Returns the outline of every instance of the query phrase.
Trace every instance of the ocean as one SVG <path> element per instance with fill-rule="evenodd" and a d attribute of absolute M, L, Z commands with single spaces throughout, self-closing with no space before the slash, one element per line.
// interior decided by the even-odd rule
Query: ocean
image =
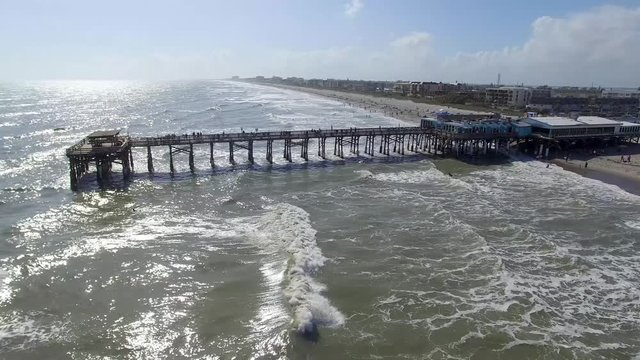
<path fill-rule="evenodd" d="M 92 173 L 84 178 L 77 193 L 69 191 L 69 172 L 64 150 L 94 130 L 119 128 L 132 136 L 360 126 L 397 126 L 398 120 L 310 94 L 255 85 L 222 81 L 160 82 L 57 82 L 0 83 L 0 359 L 635 359 L 640 358 L 640 198 L 613 186 L 523 157 L 500 165 L 471 165 L 448 159 L 432 159 L 418 155 L 390 159 L 383 156 L 318 159 L 312 142 L 309 163 L 296 156 L 291 164 L 282 158 L 282 144 L 274 144 L 275 165 L 266 163 L 264 144 L 256 147 L 256 166 L 246 165 L 246 153 L 237 150 L 235 168 L 226 161 L 227 149 L 215 148 L 216 170 L 209 167 L 208 145 L 196 146 L 196 174 L 190 174 L 186 156 L 176 156 L 177 175 L 169 176 L 168 149 L 154 148 L 155 174 L 146 173 L 146 151 L 134 148 L 135 175 L 129 184 L 122 183 L 116 169 L 112 186 L 100 191 Z M 317 337 L 302 336 L 300 332 L 317 328 Z"/>

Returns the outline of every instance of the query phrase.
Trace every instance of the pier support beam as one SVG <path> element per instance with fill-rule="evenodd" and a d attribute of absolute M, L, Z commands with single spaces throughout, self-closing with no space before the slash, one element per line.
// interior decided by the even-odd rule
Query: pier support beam
<path fill-rule="evenodd" d="M 154 172 L 153 161 L 151 146 L 147 146 L 147 166 L 149 174 Z"/>
<path fill-rule="evenodd" d="M 318 139 L 318 156 L 325 160 L 326 156 L 326 137 L 322 137 Z"/>
<path fill-rule="evenodd" d="M 125 152 L 121 159 L 122 167 L 123 179 L 126 180 L 130 178 L 131 172 L 132 171 L 130 161 L 129 163 L 131 156 L 130 157 L 131 151 L 131 149 L 129 149 L 128 152 Z"/>
<path fill-rule="evenodd" d="M 133 152 L 131 148 L 129 148 L 129 163 L 131 172 L 135 171 L 134 170 Z"/>
<path fill-rule="evenodd" d="M 231 164 L 235 164 L 234 157 L 234 143 L 233 141 L 229 141 L 229 161 Z"/>
<path fill-rule="evenodd" d="M 188 156 L 189 162 L 189 166 L 191 173 L 195 173 L 194 157 L 193 144 L 189 144 L 189 152 Z"/>
<path fill-rule="evenodd" d="M 77 191 L 78 189 L 78 175 L 76 167 L 76 161 L 72 159 L 70 159 L 70 187 L 72 191 Z"/>
<path fill-rule="evenodd" d="M 253 140 L 250 140 L 249 139 L 247 148 L 248 152 L 248 159 L 251 164 L 254 164 L 254 159 L 253 144 Z"/>
<path fill-rule="evenodd" d="M 175 173 L 175 171 L 173 159 L 173 148 L 170 144 L 169 147 L 169 151 L 170 173 L 173 174 Z"/>
<path fill-rule="evenodd" d="M 211 168 L 213 168 L 215 167 L 214 156 L 214 147 L 213 149 L 214 143 L 212 142 L 209 143 L 210 147 L 210 164 Z"/>
<path fill-rule="evenodd" d="M 284 159 L 290 162 L 292 162 L 291 151 L 292 144 L 291 143 L 291 139 L 288 139 L 288 138 L 284 140 L 284 146 L 283 155 Z"/>
<path fill-rule="evenodd" d="M 267 140 L 267 150 L 266 157 L 267 161 L 271 164 L 273 163 L 273 140 Z"/>
<path fill-rule="evenodd" d="M 308 150 L 309 140 L 308 138 L 304 138 L 301 144 L 301 157 L 306 161 L 308 161 Z"/>
<path fill-rule="evenodd" d="M 343 136 L 339 136 L 334 139 L 334 155 L 335 155 L 341 158 L 344 158 L 343 147 Z"/>

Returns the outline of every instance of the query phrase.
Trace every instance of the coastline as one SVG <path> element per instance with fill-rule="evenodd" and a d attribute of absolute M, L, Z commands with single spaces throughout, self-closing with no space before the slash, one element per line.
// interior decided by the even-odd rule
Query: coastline
<path fill-rule="evenodd" d="M 627 144 L 622 146 L 600 149 L 601 155 L 595 156 L 584 151 L 571 154 L 569 161 L 562 158 L 553 158 L 548 161 L 566 170 L 573 172 L 587 178 L 598 180 L 608 184 L 615 185 L 632 194 L 640 196 L 640 144 Z M 403 121 L 419 125 L 421 116 L 434 116 L 437 111 L 444 110 L 454 114 L 462 114 L 481 113 L 450 107 L 442 107 L 437 105 L 422 103 L 417 103 L 410 100 L 401 100 L 393 98 L 376 97 L 369 95 L 331 90 L 269 84 L 264 85 L 312 94 L 340 101 L 350 105 L 381 114 Z M 623 163 L 619 157 L 632 155 L 632 163 Z M 585 162 L 589 162 L 587 168 L 584 167 Z"/>
<path fill-rule="evenodd" d="M 346 104 L 388 116 L 403 121 L 419 124 L 421 117 L 430 116 L 434 116 L 439 111 L 443 110 L 453 114 L 481 114 L 492 115 L 492 113 L 477 111 L 466 110 L 453 107 L 422 103 L 415 102 L 410 100 L 374 96 L 370 95 L 332 90 L 302 87 L 274 84 L 262 84 L 260 85 L 275 87 L 295 91 L 317 95 L 346 103 Z"/>

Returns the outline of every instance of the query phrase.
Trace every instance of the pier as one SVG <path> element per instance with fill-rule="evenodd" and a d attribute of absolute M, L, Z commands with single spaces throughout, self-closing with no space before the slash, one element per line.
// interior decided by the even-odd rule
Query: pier
<path fill-rule="evenodd" d="M 461 133 L 452 129 L 443 129 L 420 126 L 413 127 L 396 127 L 317 129 L 286 131 L 275 131 L 203 134 L 199 133 L 179 135 L 174 134 L 151 137 L 132 137 L 121 135 L 118 130 L 93 132 L 66 151 L 70 166 L 70 186 L 73 191 L 77 191 L 79 180 L 92 166 L 96 168 L 98 183 L 101 184 L 112 171 L 112 164 L 116 163 L 122 165 L 122 175 L 125 180 L 129 178 L 134 168 L 132 148 L 146 148 L 147 172 L 154 173 L 153 149 L 159 147 L 169 147 L 169 168 L 171 173 L 175 172 L 174 157 L 182 154 L 187 155 L 190 171 L 195 173 L 194 146 L 207 146 L 209 151 L 209 161 L 211 168 L 215 168 L 214 151 L 220 147 L 228 152 L 228 163 L 235 164 L 235 151 L 246 151 L 249 163 L 255 163 L 254 149 L 255 143 L 264 143 L 266 147 L 266 161 L 271 164 L 274 160 L 274 143 L 281 144 L 282 157 L 289 162 L 293 161 L 294 147 L 305 161 L 309 161 L 309 149 L 313 140 L 319 158 L 327 159 L 327 151 L 333 147 L 333 156 L 344 158 L 346 149 L 348 154 L 375 156 L 376 152 L 387 157 L 393 153 L 402 156 L 405 152 L 414 153 L 451 154 L 459 156 L 466 153 L 481 154 L 496 153 L 518 137 L 515 131 L 508 131 L 485 133 Z"/>

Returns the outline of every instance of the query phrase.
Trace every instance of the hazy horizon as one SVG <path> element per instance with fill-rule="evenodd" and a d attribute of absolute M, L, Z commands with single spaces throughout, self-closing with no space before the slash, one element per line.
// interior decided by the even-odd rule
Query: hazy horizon
<path fill-rule="evenodd" d="M 185 4 L 165 0 L 147 4 L 136 2 L 87 3 L 68 0 L 53 3 L 45 1 L 3 2 L 0 8 L 6 19 L 0 26 L 0 37 L 6 54 L 0 58 L 0 81 L 41 80 L 188 80 L 262 76 L 351 79 L 387 81 L 404 80 L 456 82 L 482 84 L 496 83 L 499 72 L 502 84 L 639 88 L 640 68 L 636 65 L 640 54 L 640 6 L 634 1 L 587 1 L 564 3 L 541 1 L 531 4 L 495 1 L 443 3 L 412 0 L 390 4 L 382 1 L 353 0 L 264 2 L 255 0 L 230 3 L 197 1 Z"/>

